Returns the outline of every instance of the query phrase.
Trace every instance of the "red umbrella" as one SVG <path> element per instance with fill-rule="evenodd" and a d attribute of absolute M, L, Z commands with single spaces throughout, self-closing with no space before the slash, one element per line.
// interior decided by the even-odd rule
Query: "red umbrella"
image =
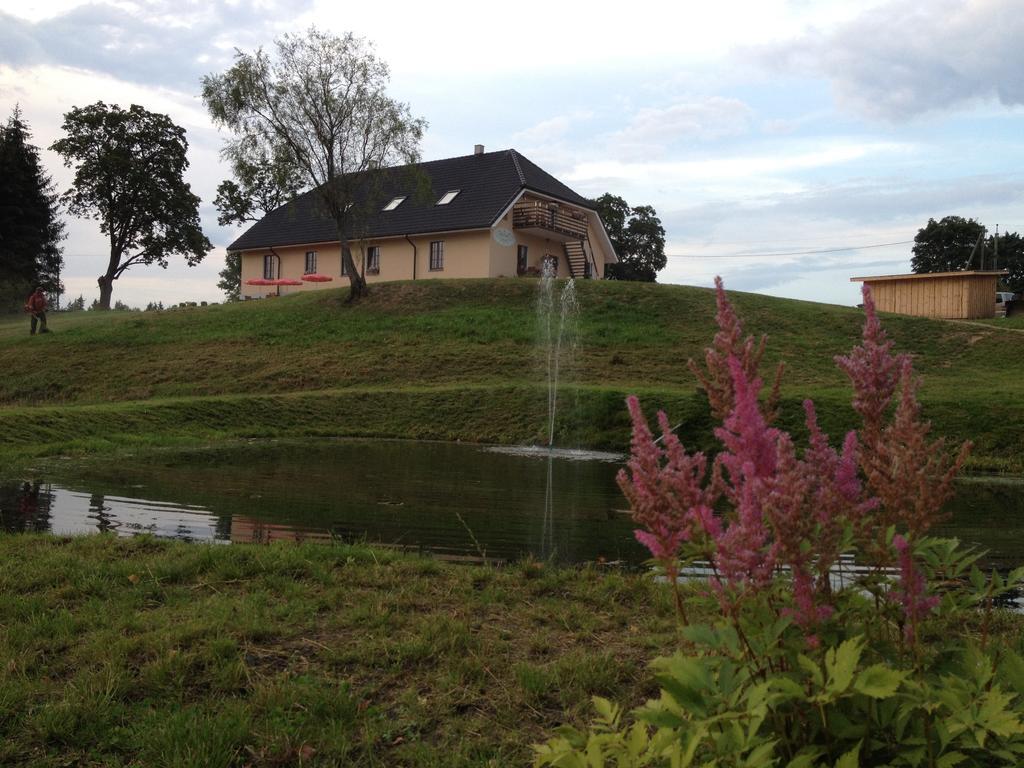
<path fill-rule="evenodd" d="M 281 278 L 272 281 L 268 281 L 268 285 L 285 286 L 301 286 L 302 282 L 298 280 Z"/>
<path fill-rule="evenodd" d="M 302 280 L 306 282 L 325 282 L 334 281 L 332 276 L 316 273 L 303 275 Z"/>
<path fill-rule="evenodd" d="M 259 286 L 266 286 L 274 284 L 273 281 L 263 278 L 255 278 L 244 281 L 246 285 Z"/>

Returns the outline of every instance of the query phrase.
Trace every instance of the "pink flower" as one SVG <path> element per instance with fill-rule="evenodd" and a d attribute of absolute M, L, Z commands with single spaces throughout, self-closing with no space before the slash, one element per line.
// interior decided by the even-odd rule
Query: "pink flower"
<path fill-rule="evenodd" d="M 652 557 L 662 562 L 668 571 L 674 572 L 682 544 L 692 539 L 711 514 L 708 494 L 702 487 L 707 462 L 701 453 L 688 455 L 676 435 L 672 434 L 666 415 L 658 414 L 665 448 L 660 448 L 654 439 L 635 396 L 630 396 L 627 401 L 633 425 L 632 453 L 626 469 L 620 471 L 617 480 L 631 506 L 633 519 L 643 527 L 635 533 L 636 538 L 650 550 Z"/>
<path fill-rule="evenodd" d="M 631 458 L 617 479 L 631 506 L 637 538 L 664 567 L 674 584 L 681 556 L 709 558 L 714 572 L 709 586 L 718 594 L 725 612 L 734 616 L 744 599 L 764 592 L 781 573 L 787 573 L 792 597 L 781 610 L 802 629 L 811 648 L 819 641 L 818 628 L 833 615 L 832 574 L 851 530 L 857 550 L 875 564 L 899 563 L 901 579 L 890 595 L 904 607 L 908 640 L 913 638 L 918 623 L 938 602 L 927 595 L 924 576 L 916 569 L 906 538 L 897 535 L 890 548 L 883 537 L 891 525 L 915 537 L 928 528 L 951 492 L 951 484 L 966 455 L 966 444 L 956 458 L 948 455 L 941 441 L 928 440 L 929 424 L 921 419 L 910 358 L 895 354 L 879 323 L 869 289 L 864 289 L 865 320 L 861 344 L 836 362 L 853 383 L 853 404 L 862 421 L 861 429 L 847 433 L 838 451 L 830 445 L 812 401 L 804 401 L 807 446 L 800 454 L 790 434 L 772 426 L 777 385 L 766 406 L 759 399 L 763 383 L 756 373 L 765 346 L 742 336 L 741 326 L 720 282 L 716 280 L 718 334 L 705 357 L 706 371 L 695 370 L 722 425 L 714 431 L 722 447 L 707 478 L 707 461 L 702 453 L 688 454 L 664 413 L 657 413 L 662 436 L 656 441 L 635 397 L 627 400 L 633 427 Z M 730 504 L 720 515 L 712 511 L 723 496 Z"/>
<path fill-rule="evenodd" d="M 894 342 L 888 340 L 877 316 L 870 287 L 865 284 L 862 289 L 865 317 L 861 345 L 854 348 L 848 356 L 836 356 L 835 361 L 850 379 L 854 390 L 853 407 L 862 418 L 867 431 L 877 431 L 881 429 L 885 413 L 894 395 L 899 377 L 899 369 L 905 359 L 905 355 L 894 356 L 890 353 Z"/>
<path fill-rule="evenodd" d="M 926 582 L 924 576 L 915 566 L 913 555 L 909 542 L 900 534 L 893 536 L 892 544 L 897 554 L 900 576 L 899 584 L 890 592 L 891 599 L 898 601 L 902 607 L 905 619 L 904 634 L 906 641 L 912 643 L 915 638 L 917 625 L 940 603 L 938 596 L 926 596 Z"/>

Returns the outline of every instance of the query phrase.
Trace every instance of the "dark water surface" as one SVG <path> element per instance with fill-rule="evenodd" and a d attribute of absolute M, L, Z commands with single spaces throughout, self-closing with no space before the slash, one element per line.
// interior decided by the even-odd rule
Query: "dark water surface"
<path fill-rule="evenodd" d="M 0 480 L 0 529 L 7 531 L 48 531 L 59 534 L 112 531 L 125 536 L 140 533 L 198 541 L 239 542 L 331 538 L 393 545 L 455 558 L 511 560 L 529 556 L 569 563 L 606 560 L 640 564 L 647 556 L 634 539 L 625 503 L 614 481 L 620 462 L 610 455 L 493 449 L 447 443 L 353 440 L 296 445 L 255 445 L 247 448 L 186 452 L 136 466 L 128 463 L 39 480 Z M 960 485 L 957 496 L 950 504 L 951 519 L 934 532 L 985 547 L 990 565 L 1006 568 L 1024 563 L 1024 482 L 971 480 Z"/>

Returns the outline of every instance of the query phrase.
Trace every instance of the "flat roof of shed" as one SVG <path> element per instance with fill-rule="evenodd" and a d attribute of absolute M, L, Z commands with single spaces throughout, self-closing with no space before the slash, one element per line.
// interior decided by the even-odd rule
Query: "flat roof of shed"
<path fill-rule="evenodd" d="M 986 271 L 976 270 L 974 271 L 960 271 L 929 273 L 917 273 L 894 275 L 889 275 L 854 277 L 849 278 L 851 282 L 867 282 L 886 281 L 910 279 L 921 279 L 958 276 L 964 277 L 971 276 L 1001 276 L 1009 274 L 1007 270 L 992 270 Z"/>

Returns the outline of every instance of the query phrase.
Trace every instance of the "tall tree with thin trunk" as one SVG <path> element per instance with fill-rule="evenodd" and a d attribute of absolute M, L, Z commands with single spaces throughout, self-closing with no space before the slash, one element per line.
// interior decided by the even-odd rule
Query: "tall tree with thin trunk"
<path fill-rule="evenodd" d="M 224 73 L 203 77 L 203 98 L 213 121 L 236 135 L 226 144 L 225 155 L 255 154 L 298 170 L 306 184 L 315 189 L 320 209 L 335 223 L 344 269 L 350 280 L 350 300 L 366 294 L 365 279 L 353 260 L 350 244 L 361 237 L 368 218 L 380 207 L 374 190 L 380 187 L 383 168 L 418 162 L 425 121 L 412 116 L 409 106 L 386 95 L 389 73 L 388 65 L 377 58 L 368 42 L 349 33 L 340 37 L 311 28 L 302 36 L 286 34 L 275 41 L 273 58 L 260 48 L 254 53 L 237 52 L 234 65 Z"/>
<path fill-rule="evenodd" d="M 182 177 L 188 166 L 186 132 L 165 115 L 153 113 L 134 103 L 128 110 L 101 102 L 75 109 L 65 114 L 63 129 L 66 135 L 50 147 L 64 158 L 65 165 L 76 169 L 73 185 L 63 198 L 72 214 L 97 220 L 110 245 L 107 271 L 97 279 L 100 289 L 99 308 L 110 309 L 113 283 L 130 267 L 155 263 L 166 269 L 170 256 L 181 255 L 189 266 L 197 265 L 213 247 L 201 231 L 198 209 L 199 200 Z"/>
<path fill-rule="evenodd" d="M 20 310 L 28 294 L 37 286 L 52 294 L 61 292 L 60 273 L 63 261 L 60 243 L 65 238 L 64 223 L 60 218 L 58 197 L 53 182 L 40 163 L 38 148 L 31 144 L 31 132 L 17 105 L 6 123 L 0 127 L 0 310 Z"/>

